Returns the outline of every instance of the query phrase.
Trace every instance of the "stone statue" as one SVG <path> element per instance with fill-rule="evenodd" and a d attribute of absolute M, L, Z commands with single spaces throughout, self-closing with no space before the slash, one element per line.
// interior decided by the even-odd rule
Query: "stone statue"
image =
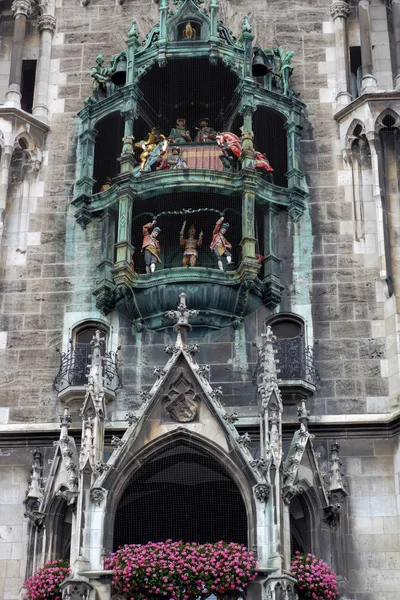
<path fill-rule="evenodd" d="M 216 140 L 217 132 L 211 127 L 209 127 L 209 118 L 201 118 L 199 124 L 200 126 L 196 135 L 195 141 L 202 143 Z"/>
<path fill-rule="evenodd" d="M 184 240 L 184 232 L 186 225 L 186 220 L 182 226 L 180 233 L 180 245 L 184 247 L 184 252 L 182 262 L 183 267 L 192 267 L 196 266 L 198 256 L 198 252 L 197 248 L 202 245 L 203 237 L 203 231 L 200 232 L 198 240 L 195 239 L 195 235 L 196 231 L 193 223 L 190 227 L 188 231 L 188 238 Z"/>
<path fill-rule="evenodd" d="M 153 273 L 156 269 L 156 264 L 162 262 L 159 255 L 160 253 L 160 244 L 157 238 L 161 231 L 159 227 L 155 227 L 156 220 L 153 221 L 143 226 L 143 237 L 142 252 L 144 252 L 144 257 L 146 268 L 146 273 Z"/>
<path fill-rule="evenodd" d="M 156 147 L 159 143 L 165 140 L 165 136 L 161 132 L 160 128 L 156 127 L 153 127 L 146 140 L 142 140 L 135 143 L 135 148 L 141 148 L 142 151 L 139 157 L 140 164 L 139 167 L 140 171 L 149 171 L 150 169 L 146 167 L 147 160 L 150 154 Z"/>
<path fill-rule="evenodd" d="M 108 67 L 103 67 L 104 62 L 104 58 L 101 53 L 96 56 L 96 66 L 92 67 L 90 72 L 90 76 L 94 78 L 93 85 L 93 96 L 96 101 L 98 101 L 103 97 L 107 97 L 110 92 L 110 87 L 112 83 L 108 73 L 109 71 Z"/>
<path fill-rule="evenodd" d="M 182 118 L 178 118 L 176 123 L 176 127 L 172 128 L 168 137 L 169 141 L 175 144 L 182 144 L 187 143 L 192 141 L 190 133 L 186 128 L 186 119 Z"/>
<path fill-rule="evenodd" d="M 294 51 L 287 52 L 281 48 L 278 44 L 273 50 L 274 54 L 279 58 L 279 69 L 280 85 L 284 95 L 286 96 L 289 95 L 289 79 L 293 72 L 293 68 L 291 65 L 291 60 L 294 54 Z"/>
<path fill-rule="evenodd" d="M 157 171 L 161 170 L 178 169 L 183 169 L 187 168 L 187 164 L 183 157 L 181 148 L 177 147 L 173 147 L 172 152 L 167 159 L 163 158 L 160 166 L 156 168 Z"/>
<path fill-rule="evenodd" d="M 213 233 L 212 241 L 210 245 L 210 250 L 214 253 L 217 258 L 218 268 L 222 271 L 224 271 L 222 257 L 225 256 L 227 264 L 231 264 L 232 260 L 232 255 L 229 251 L 232 247 L 230 243 L 226 239 L 224 235 L 227 231 L 229 227 L 229 223 L 223 223 L 224 219 L 222 216 L 216 223 Z"/>

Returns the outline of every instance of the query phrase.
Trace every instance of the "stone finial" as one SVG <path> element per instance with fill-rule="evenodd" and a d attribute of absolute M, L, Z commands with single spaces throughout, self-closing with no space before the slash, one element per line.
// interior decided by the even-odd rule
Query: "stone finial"
<path fill-rule="evenodd" d="M 92 348 L 90 357 L 91 361 L 89 369 L 88 382 L 89 386 L 93 385 L 93 390 L 95 394 L 99 394 L 103 388 L 103 359 L 101 345 L 102 342 L 105 342 L 105 337 L 102 337 L 100 330 L 96 330 L 95 334 L 92 339 L 90 343 Z"/>
<path fill-rule="evenodd" d="M 71 422 L 71 418 L 68 407 L 65 407 L 64 410 L 63 414 L 59 416 L 60 420 L 60 424 L 61 432 L 60 437 L 62 438 L 64 437 L 68 437 L 68 432 Z"/>
<path fill-rule="evenodd" d="M 342 18 L 347 19 L 349 15 L 350 11 L 350 10 L 349 6 L 347 2 L 343 0 L 338 0 L 331 4 L 330 7 L 330 13 L 333 20 L 337 19 L 338 18 Z"/>
<path fill-rule="evenodd" d="M 336 441 L 330 445 L 331 460 L 330 477 L 330 481 L 328 491 L 329 494 L 333 494 L 334 492 L 343 491 L 347 495 L 344 487 L 344 483 L 342 478 L 341 467 L 342 464 L 339 457 L 339 451 L 340 447 L 337 441 Z"/>
<path fill-rule="evenodd" d="M 37 500 L 42 497 L 42 469 L 43 471 L 42 462 L 42 453 L 35 449 L 33 452 L 33 461 L 31 471 L 31 475 L 29 481 L 29 486 L 27 494 L 27 499 L 35 499 Z"/>
<path fill-rule="evenodd" d="M 242 34 L 245 33 L 251 33 L 252 31 L 252 27 L 250 23 L 247 15 L 244 15 L 244 17 L 242 29 Z"/>
<path fill-rule="evenodd" d="M 273 333 L 272 329 L 269 325 L 265 334 L 261 334 L 261 337 L 264 343 L 259 346 L 255 343 L 253 344 L 256 346 L 258 354 L 257 377 L 258 388 L 261 396 L 263 398 L 268 396 L 268 391 L 273 387 L 278 388 L 278 371 L 276 367 L 275 350 L 273 346 L 277 338 Z"/>
<path fill-rule="evenodd" d="M 304 431 L 308 431 L 308 425 L 310 412 L 307 410 L 306 405 L 304 400 L 302 400 L 300 404 L 297 407 L 297 409 L 298 419 Z"/>
<path fill-rule="evenodd" d="M 183 348 L 187 346 L 187 334 L 192 328 L 189 322 L 189 318 L 198 317 L 199 311 L 187 308 L 186 300 L 187 296 L 183 291 L 179 296 L 179 303 L 176 310 L 167 311 L 165 314 L 170 320 L 177 320 L 177 322 L 174 326 L 174 330 L 177 334 L 176 347 Z"/>

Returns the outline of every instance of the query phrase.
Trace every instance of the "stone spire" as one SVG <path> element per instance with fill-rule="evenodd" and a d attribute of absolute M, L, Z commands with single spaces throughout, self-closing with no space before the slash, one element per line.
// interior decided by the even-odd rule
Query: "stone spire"
<path fill-rule="evenodd" d="M 25 501 L 25 517 L 29 518 L 33 524 L 39 527 L 43 523 L 44 514 L 38 511 L 43 495 L 43 491 L 42 486 L 43 482 L 42 477 L 42 472 L 43 468 L 42 466 L 43 460 L 42 453 L 35 449 L 33 452 L 33 461 L 31 471 L 31 475 L 29 479 L 29 485 Z"/>
<path fill-rule="evenodd" d="M 68 488 L 67 492 L 61 492 L 60 495 L 63 495 L 69 504 L 74 503 L 78 493 L 78 486 L 79 482 L 78 475 L 78 465 L 73 461 L 74 450 L 75 446 L 73 440 L 68 433 L 71 421 L 71 418 L 68 407 L 65 407 L 63 415 L 60 415 L 60 425 L 61 429 L 59 442 L 58 443 L 64 465 L 68 475 L 67 476 Z"/>
<path fill-rule="evenodd" d="M 179 294 L 179 303 L 176 310 L 167 311 L 165 314 L 169 319 L 178 321 L 173 328 L 177 335 L 175 347 L 178 348 L 183 348 L 188 346 L 187 337 L 188 332 L 192 330 L 192 327 L 189 323 L 189 318 L 198 317 L 199 311 L 187 308 L 186 300 L 187 296 L 184 292 Z"/>

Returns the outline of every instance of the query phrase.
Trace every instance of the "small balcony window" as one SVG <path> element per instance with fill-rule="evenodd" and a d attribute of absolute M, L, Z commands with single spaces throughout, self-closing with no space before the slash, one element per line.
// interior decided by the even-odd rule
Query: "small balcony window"
<path fill-rule="evenodd" d="M 118 350 L 115 352 L 107 352 L 107 332 L 95 324 L 79 328 L 73 332 L 73 336 L 70 340 L 67 352 L 60 353 L 60 369 L 54 381 L 54 388 L 60 395 L 67 389 L 73 387 L 83 387 L 88 383 L 88 379 L 93 342 L 99 332 L 101 340 L 100 343 L 101 353 L 103 357 L 103 364 L 104 384 L 107 389 L 115 392 L 121 385 L 118 369 Z"/>
<path fill-rule="evenodd" d="M 291 380 L 303 380 L 312 384 L 316 383 L 317 374 L 314 365 L 314 352 L 312 346 L 306 346 L 304 331 L 304 322 L 295 316 L 285 316 L 281 315 L 268 323 L 272 328 L 274 334 L 277 338 L 274 346 L 276 351 L 276 359 L 278 360 L 279 378 L 284 381 Z"/>

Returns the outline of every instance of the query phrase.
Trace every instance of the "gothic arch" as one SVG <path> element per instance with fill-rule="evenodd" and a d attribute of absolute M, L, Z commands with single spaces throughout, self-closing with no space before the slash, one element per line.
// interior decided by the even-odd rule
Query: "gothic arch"
<path fill-rule="evenodd" d="M 383 129 L 387 128 L 389 126 L 387 122 L 389 116 L 391 121 L 390 127 L 395 129 L 400 130 L 400 115 L 390 108 L 386 108 L 377 118 L 376 121 L 375 130 L 377 134 Z"/>
<path fill-rule="evenodd" d="M 108 471 L 101 486 L 108 491 L 105 513 L 107 517 L 104 529 L 104 546 L 108 551 L 113 549 L 113 543 L 115 519 L 119 504 L 127 487 L 134 477 L 142 467 L 172 448 L 177 446 L 197 448 L 203 454 L 207 455 L 224 469 L 227 474 L 238 489 L 243 502 L 247 519 L 247 537 L 248 547 L 253 547 L 256 538 L 255 525 L 255 506 L 253 498 L 252 487 L 255 483 L 252 479 L 250 468 L 246 471 L 244 464 L 235 464 L 234 460 L 218 446 L 212 442 L 183 428 L 179 428 L 174 431 L 166 434 L 147 444 L 134 455 L 130 454 L 127 462 L 122 461 L 119 465 Z M 237 454 L 233 453 L 236 459 Z"/>

